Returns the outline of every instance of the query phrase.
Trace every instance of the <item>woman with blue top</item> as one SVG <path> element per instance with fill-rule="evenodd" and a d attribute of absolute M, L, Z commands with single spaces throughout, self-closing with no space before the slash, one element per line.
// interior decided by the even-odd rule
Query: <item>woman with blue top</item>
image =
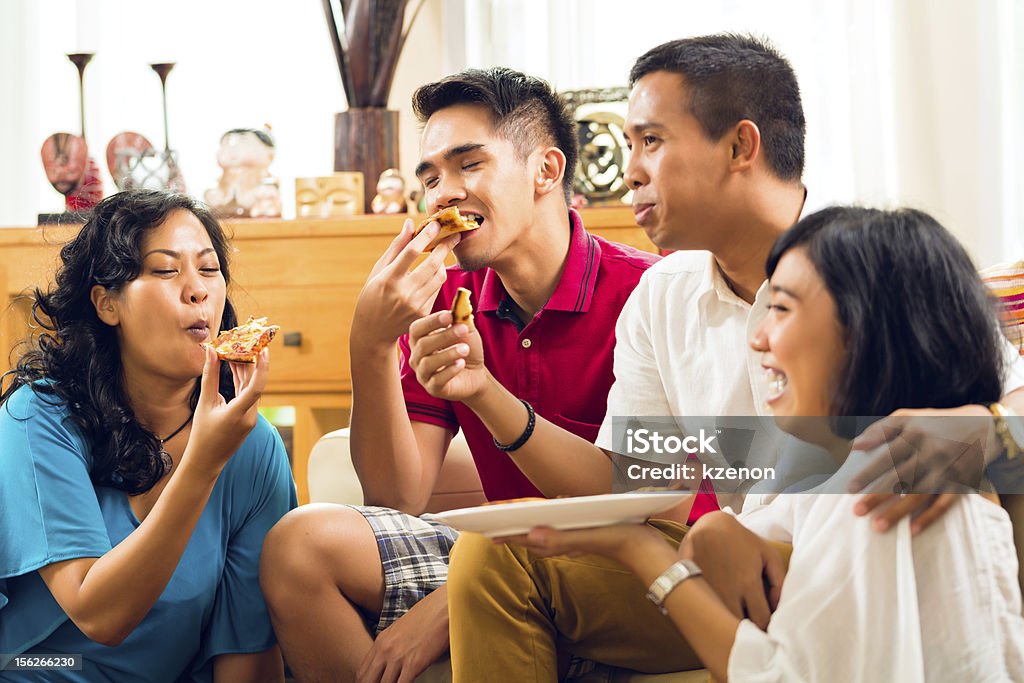
<path fill-rule="evenodd" d="M 257 414 L 257 404 L 269 372 L 269 354 L 264 350 L 255 364 L 222 363 L 200 344 L 237 322 L 227 295 L 229 244 L 218 223 L 202 205 L 185 195 L 142 190 L 122 193 L 102 201 L 76 237 L 63 247 L 55 286 L 47 293 L 35 290 L 34 317 L 42 328 L 35 343 L 4 378 L 0 413 L 0 680 L 129 681 L 213 680 L 224 681 L 283 680 L 283 667 L 258 581 L 258 563 L 265 533 L 297 502 L 288 462 L 278 432 Z M 14 665 L 68 654 L 82 655 L 81 670 L 11 671 Z"/>

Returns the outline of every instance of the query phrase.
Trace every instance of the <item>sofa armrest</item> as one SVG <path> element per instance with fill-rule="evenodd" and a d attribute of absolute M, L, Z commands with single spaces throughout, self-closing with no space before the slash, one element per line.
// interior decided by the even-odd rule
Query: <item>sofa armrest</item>
<path fill-rule="evenodd" d="M 363 493 L 351 459 L 349 438 L 350 430 L 346 428 L 325 434 L 314 446 L 309 456 L 308 471 L 310 502 L 328 502 L 358 505 L 364 504 Z M 471 453 L 463 435 L 460 431 L 453 438 L 447 452 L 432 495 L 427 507 L 427 512 L 438 512 L 459 507 L 468 507 L 484 502 L 485 498 Z"/>

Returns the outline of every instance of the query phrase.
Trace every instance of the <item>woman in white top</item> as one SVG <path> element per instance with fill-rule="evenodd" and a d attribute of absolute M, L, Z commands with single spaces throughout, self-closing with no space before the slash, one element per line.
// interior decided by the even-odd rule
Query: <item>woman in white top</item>
<path fill-rule="evenodd" d="M 767 263 L 771 292 L 770 313 L 750 343 L 761 353 L 770 388 L 768 403 L 781 428 L 830 451 L 840 464 L 839 472 L 812 493 L 784 494 L 767 506 L 741 516 L 738 522 L 766 539 L 789 542 L 795 547 L 781 590 L 770 595 L 775 611 L 766 630 L 734 615 L 692 565 L 681 565 L 675 581 L 663 581 L 663 609 L 718 681 L 1024 681 L 1024 621 L 1010 519 L 1000 505 L 977 494 L 965 494 L 951 510 L 920 533 L 912 535 L 908 517 L 884 535 L 872 529 L 869 519 L 852 513 L 859 496 L 846 493 L 848 480 L 860 464 L 849 442 L 868 422 L 849 417 L 886 415 L 899 408 L 940 408 L 998 401 L 1001 394 L 1002 341 L 989 295 L 962 246 L 930 216 L 913 210 L 885 211 L 838 207 L 807 216 L 777 241 Z M 524 543 L 540 554 L 590 552 L 616 559 L 648 584 L 693 553 L 689 533 L 676 552 L 650 525 L 624 525 L 581 531 L 532 530 Z M 712 513 L 694 525 L 722 523 L 725 513 Z"/>

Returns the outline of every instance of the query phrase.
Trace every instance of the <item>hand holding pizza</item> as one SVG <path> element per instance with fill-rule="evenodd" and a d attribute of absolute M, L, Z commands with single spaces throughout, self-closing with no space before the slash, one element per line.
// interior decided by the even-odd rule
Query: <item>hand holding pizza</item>
<path fill-rule="evenodd" d="M 465 402 L 484 392 L 494 381 L 484 362 L 484 356 L 481 338 L 473 323 L 471 310 L 467 312 L 463 306 L 466 295 L 456 295 L 456 311 L 442 310 L 414 322 L 409 329 L 411 353 L 409 361 L 420 382 L 431 395 L 448 400 Z"/>
<path fill-rule="evenodd" d="M 260 351 L 254 363 L 230 363 L 235 386 L 235 398 L 228 403 L 218 391 L 219 386 L 220 360 L 211 347 L 204 347 L 205 363 L 202 376 L 200 394 L 190 435 L 183 461 L 207 470 L 215 477 L 235 453 L 256 424 L 259 399 L 265 387 L 269 371 L 269 351 L 265 348 Z"/>
<path fill-rule="evenodd" d="M 446 238 L 416 267 L 412 268 L 414 262 L 431 242 L 439 236 L 440 226 L 434 221 L 416 233 L 412 221 L 406 220 L 400 232 L 374 266 L 356 301 L 351 334 L 351 344 L 366 347 L 389 347 L 408 330 L 410 324 L 429 311 L 446 277 L 444 261 L 459 238 L 453 236 Z"/>

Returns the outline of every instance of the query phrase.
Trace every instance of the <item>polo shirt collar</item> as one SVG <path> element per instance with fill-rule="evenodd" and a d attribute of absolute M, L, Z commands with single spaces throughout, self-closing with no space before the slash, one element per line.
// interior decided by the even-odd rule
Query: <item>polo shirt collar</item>
<path fill-rule="evenodd" d="M 501 303 L 507 295 L 506 291 L 498 275 L 490 268 L 486 268 L 480 288 L 477 305 L 477 309 L 481 311 L 496 311 Z"/>
<path fill-rule="evenodd" d="M 587 312 L 592 301 L 602 252 L 599 243 L 585 230 L 579 215 L 575 210 L 569 209 L 569 216 L 571 231 L 570 242 L 565 265 L 561 276 L 555 290 L 542 310 L 556 310 L 574 312 Z M 477 307 L 481 311 L 496 311 L 501 303 L 508 295 L 498 275 L 489 267 L 485 272 Z"/>

